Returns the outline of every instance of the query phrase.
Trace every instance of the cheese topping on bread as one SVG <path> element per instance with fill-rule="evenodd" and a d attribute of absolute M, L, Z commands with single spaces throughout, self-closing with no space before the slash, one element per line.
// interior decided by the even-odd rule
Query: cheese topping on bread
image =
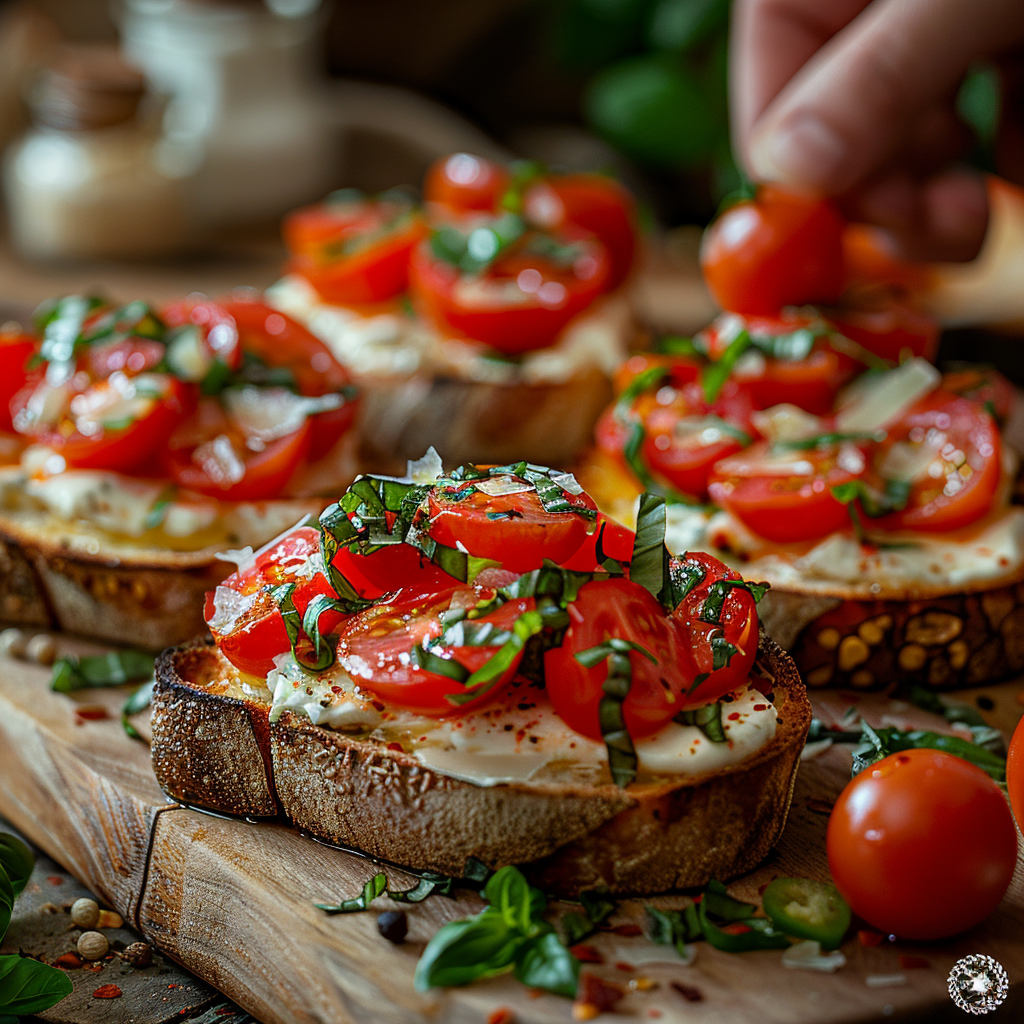
<path fill-rule="evenodd" d="M 609 783 L 606 745 L 583 736 L 567 726 L 555 712 L 542 689 L 521 679 L 513 684 L 508 699 L 456 717 L 437 719 L 388 708 L 363 690 L 339 667 L 316 677 L 301 670 L 290 654 L 279 656 L 266 684 L 273 692 L 271 722 L 286 709 L 306 716 L 315 724 L 398 745 L 432 771 L 484 787 L 517 782 Z M 774 706 L 750 684 L 730 694 L 721 706 L 725 742 L 714 742 L 698 727 L 670 723 L 656 734 L 633 741 L 639 762 L 639 781 L 665 775 L 700 775 L 739 763 L 767 744 L 775 734 L 777 724 Z"/>
<path fill-rule="evenodd" d="M 564 383 L 578 373 L 597 365 L 609 377 L 628 354 L 629 310 L 621 295 L 602 299 L 572 321 L 555 345 L 526 354 L 516 362 L 502 357 L 488 346 L 468 340 L 441 336 L 426 322 L 405 313 L 401 308 L 369 314 L 323 302 L 313 287 L 301 275 L 289 274 L 274 284 L 264 293 L 268 303 L 302 323 L 328 345 L 337 359 L 357 377 L 407 377 L 419 372 L 455 376 L 464 380 L 497 384 L 517 382 L 540 384 Z"/>

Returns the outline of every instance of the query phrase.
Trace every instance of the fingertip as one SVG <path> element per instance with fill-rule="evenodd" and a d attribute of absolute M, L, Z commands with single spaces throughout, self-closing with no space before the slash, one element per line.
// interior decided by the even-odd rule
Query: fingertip
<path fill-rule="evenodd" d="M 948 255 L 943 258 L 954 261 L 972 260 L 980 250 L 987 230 L 989 209 L 985 181 L 981 174 L 965 169 L 955 169 L 935 176 L 924 183 L 921 193 L 922 214 L 924 233 L 937 241 Z"/>
<path fill-rule="evenodd" d="M 829 123 L 813 112 L 801 111 L 788 116 L 782 122 L 756 127 L 749 149 L 749 161 L 752 172 L 758 180 L 774 182 L 827 193 L 836 192 L 836 184 L 842 176 L 843 168 L 849 157 L 848 143 Z"/>

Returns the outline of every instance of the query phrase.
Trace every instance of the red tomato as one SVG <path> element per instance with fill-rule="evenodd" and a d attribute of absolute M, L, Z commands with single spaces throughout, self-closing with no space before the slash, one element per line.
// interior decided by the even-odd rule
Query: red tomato
<path fill-rule="evenodd" d="M 474 487 L 474 480 L 458 484 L 437 486 L 429 494 L 429 535 L 440 544 L 466 551 L 473 556 L 496 560 L 509 572 L 524 573 L 541 567 L 546 558 L 561 565 L 578 550 L 594 527 L 594 518 L 575 512 L 546 512 L 535 490 L 492 496 Z M 587 494 L 573 495 L 563 490 L 564 498 L 576 508 L 592 513 L 596 512 L 596 505 Z M 511 475 L 489 478 L 495 481 L 521 482 Z"/>
<path fill-rule="evenodd" d="M 447 590 L 458 586 L 459 582 L 430 561 L 421 551 L 409 544 L 402 543 L 385 546 L 368 555 L 340 548 L 332 560 L 332 564 L 361 596 L 372 599 L 401 589 L 408 593 L 423 594 Z"/>
<path fill-rule="evenodd" d="M 676 387 L 699 380 L 702 365 L 699 359 L 672 355 L 653 353 L 638 353 L 631 356 L 617 368 L 613 376 L 613 385 L 616 395 L 620 394 L 640 375 L 657 367 L 667 370 L 665 382 Z"/>
<path fill-rule="evenodd" d="M 756 656 L 759 638 L 759 622 L 754 599 L 749 591 L 741 587 L 727 587 L 728 581 L 742 581 L 742 576 L 711 555 L 701 552 L 689 552 L 671 560 L 671 571 L 688 579 L 703 572 L 703 577 L 671 614 L 682 632 L 684 645 L 689 649 L 697 670 L 693 688 L 684 694 L 684 706 L 697 706 L 710 703 L 746 684 Z M 722 667 L 715 669 L 715 646 L 724 642 L 735 648 L 735 652 L 723 654 L 729 661 Z M 717 590 L 725 593 L 717 616 L 706 602 Z"/>
<path fill-rule="evenodd" d="M 983 366 L 973 366 L 943 374 L 941 387 L 946 391 L 963 396 L 975 402 L 992 415 L 999 424 L 1003 424 L 1009 417 L 1017 400 L 1015 386 L 998 371 L 991 367 Z"/>
<path fill-rule="evenodd" d="M 807 451 L 773 453 L 769 444 L 764 441 L 715 465 L 708 489 L 711 499 L 741 520 L 751 531 L 768 540 L 782 543 L 813 540 L 845 527 L 849 522 L 849 509 L 832 495 L 831 488 L 859 478 L 866 468 L 866 460 L 861 448 L 848 444 Z"/>
<path fill-rule="evenodd" d="M 833 202 L 792 192 L 775 185 L 763 185 L 755 200 L 738 203 L 720 216 L 706 231 L 701 250 L 701 266 L 710 292 L 723 309 L 741 313 L 776 315 L 784 306 L 836 302 L 843 290 L 845 279 L 842 244 L 843 220 Z"/>
<path fill-rule="evenodd" d="M 970 400 L 937 389 L 917 403 L 897 424 L 888 428 L 886 439 L 878 447 L 873 470 L 884 480 L 905 480 L 910 472 L 911 491 L 907 507 L 875 521 L 884 528 L 929 531 L 955 530 L 984 516 L 991 506 L 1001 478 L 1001 443 L 998 428 L 992 416 Z"/>
<path fill-rule="evenodd" d="M 89 385 L 83 390 L 74 390 L 73 383 L 55 388 L 44 381 L 23 388 L 14 398 L 11 404 L 18 432 L 56 451 L 73 467 L 127 472 L 151 467 L 156 452 L 187 413 L 193 398 L 186 386 L 170 374 L 152 373 L 130 378 L 121 372 Z"/>
<path fill-rule="evenodd" d="M 919 356 L 933 362 L 937 353 L 940 329 L 937 320 L 905 301 L 887 296 L 874 308 L 851 308 L 841 309 L 829 314 L 829 319 L 844 336 L 856 342 L 869 351 L 896 365 L 910 356 Z"/>
<path fill-rule="evenodd" d="M 934 268 L 926 264 L 917 264 L 904 261 L 894 255 L 890 238 L 884 230 L 873 225 L 853 223 L 846 225 L 843 232 L 843 254 L 850 284 L 885 285 L 913 294 L 921 292 L 930 286 L 935 273 Z"/>
<path fill-rule="evenodd" d="M 1008 751 L 1006 771 L 1007 775 L 1007 786 L 1013 812 L 1019 826 L 1024 823 L 1024 718 L 1016 728 Z"/>
<path fill-rule="evenodd" d="M 749 392 L 730 380 L 726 382 L 715 402 L 709 405 L 705 400 L 701 384 L 694 382 L 677 389 L 662 386 L 655 395 L 643 395 L 635 407 L 644 427 L 645 435 L 641 451 L 643 458 L 653 473 L 665 480 L 679 493 L 703 500 L 707 497 L 708 479 L 716 462 L 747 447 L 755 432 L 750 420 L 753 408 Z"/>
<path fill-rule="evenodd" d="M 864 367 L 848 355 L 834 349 L 828 340 L 832 332 L 819 316 L 800 313 L 787 313 L 774 316 L 749 316 L 725 315 L 694 338 L 694 343 L 715 360 L 719 359 L 741 330 L 745 329 L 759 344 L 752 358 L 742 359 L 732 372 L 732 379 L 749 392 L 755 409 L 763 409 L 782 403 L 790 403 L 816 415 L 824 415 L 831 412 L 837 392 Z M 780 353 L 778 357 L 763 354 L 764 347 Z M 789 354 L 800 354 L 801 358 L 791 358 Z"/>
<path fill-rule="evenodd" d="M 511 177 L 506 168 L 485 158 L 465 153 L 456 153 L 437 160 L 427 172 L 423 189 L 423 198 L 426 203 L 433 204 L 458 215 L 470 212 L 492 212 L 496 210 L 511 181 Z"/>
<path fill-rule="evenodd" d="M 1017 856 L 1017 837 L 1009 807 L 997 784 L 977 766 L 944 752 L 928 749 L 914 749 L 890 755 L 857 775 L 847 786 L 834 806 L 827 831 L 827 853 L 833 880 L 853 911 L 885 933 L 913 940 L 941 939 L 961 932 L 983 920 L 998 905 L 1012 878 Z"/>
<path fill-rule="evenodd" d="M 465 685 L 446 676 L 416 666 L 410 654 L 426 640 L 440 638 L 442 630 L 439 614 L 450 608 L 469 607 L 492 598 L 496 592 L 488 588 L 461 585 L 457 589 L 427 594 L 401 591 L 352 617 L 341 631 L 338 643 L 338 660 L 355 682 L 390 703 L 425 715 L 438 716 L 453 714 L 489 703 L 515 675 L 521 656 L 521 651 L 495 685 L 474 700 L 462 705 L 454 704 L 446 698 L 463 690 Z M 439 642 L 430 646 L 431 652 L 442 658 L 456 662 L 471 673 L 479 669 L 493 656 L 500 645 L 452 646 Z M 491 624 L 501 630 L 511 630 L 517 618 L 534 607 L 534 599 L 518 599 L 503 603 L 497 610 L 472 621 L 482 624 Z"/>
<path fill-rule="evenodd" d="M 414 251 L 411 268 L 412 294 L 429 317 L 441 327 L 489 345 L 505 354 L 516 355 L 551 345 L 569 321 L 588 306 L 606 289 L 610 267 L 606 250 L 599 242 L 567 234 L 554 237 L 555 243 L 571 256 L 571 262 L 559 262 L 543 254 L 551 237 L 528 233 L 495 261 L 483 275 L 463 275 L 456 266 L 435 256 L 426 242 Z"/>
<path fill-rule="evenodd" d="M 242 364 L 242 351 L 236 323 L 231 315 L 222 304 L 209 300 L 200 293 L 194 293 L 185 298 L 174 302 L 163 308 L 160 315 L 169 328 L 190 327 L 198 329 L 201 348 L 210 362 L 217 358 L 231 370 L 237 370 Z"/>
<path fill-rule="evenodd" d="M 585 540 L 582 546 L 568 559 L 563 563 L 565 568 L 578 571 L 593 572 L 598 568 L 597 555 L 597 544 L 600 539 L 603 557 L 613 559 L 626 566 L 631 561 L 635 537 L 635 532 L 599 511 L 596 522 L 596 528 Z"/>
<path fill-rule="evenodd" d="M 584 229 L 597 237 L 607 248 L 611 265 L 608 288 L 613 290 L 627 277 L 634 261 L 637 241 L 636 204 L 630 192 L 617 181 L 605 175 L 590 173 L 552 175 L 528 189 L 524 197 L 524 213 L 528 220 L 547 230 L 562 228 L 569 225 Z"/>
<path fill-rule="evenodd" d="M 274 667 L 274 657 L 290 650 L 290 644 L 280 609 L 270 596 L 270 589 L 283 584 L 296 583 L 292 597 L 297 611 L 302 616 L 313 597 L 319 594 L 334 597 L 334 592 L 323 573 L 311 570 L 309 559 L 319 551 L 319 531 L 309 527 L 297 527 L 257 554 L 254 564 L 227 577 L 216 591 L 207 593 L 204 616 L 221 653 L 239 669 L 254 676 L 265 677 Z M 327 610 L 321 614 L 318 625 L 322 634 L 330 634 L 346 616 L 337 611 Z M 225 589 L 233 593 L 222 594 Z"/>
<path fill-rule="evenodd" d="M 18 332 L 1 332 L 0 337 L 0 430 L 13 430 L 11 404 L 16 394 L 24 388 L 28 380 L 27 363 L 36 350 L 38 343 L 34 337 Z"/>
<path fill-rule="evenodd" d="M 344 305 L 382 302 L 401 294 L 408 286 L 408 270 L 411 251 L 426 231 L 422 218 L 408 203 L 379 199 L 320 203 L 294 212 L 285 219 L 283 229 L 286 244 L 291 254 L 288 269 L 305 277 L 326 302 Z"/>
<path fill-rule="evenodd" d="M 637 643 L 656 659 L 656 664 L 637 651 L 628 654 L 632 671 L 631 689 L 623 705 L 626 725 L 631 737 L 640 738 L 657 732 L 682 709 L 684 696 L 697 674 L 678 630 L 657 601 L 642 586 L 624 579 L 594 580 L 581 588 L 577 599 L 567 606 L 570 621 L 561 646 L 545 652 L 544 667 L 547 691 L 557 714 L 574 730 L 597 741 L 602 738 L 598 710 L 608 669 L 606 661 L 587 669 L 574 656 L 614 637 Z"/>
<path fill-rule="evenodd" d="M 92 344 L 87 348 L 84 358 L 85 365 L 91 377 L 95 380 L 105 379 L 115 372 L 121 372 L 128 376 L 132 376 L 151 371 L 163 361 L 166 350 L 164 343 L 144 338 L 134 338 L 129 340 Z"/>

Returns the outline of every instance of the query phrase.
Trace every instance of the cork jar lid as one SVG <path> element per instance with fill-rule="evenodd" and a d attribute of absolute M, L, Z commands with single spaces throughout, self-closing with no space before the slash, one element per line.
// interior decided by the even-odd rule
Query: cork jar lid
<path fill-rule="evenodd" d="M 103 44 L 68 44 L 61 47 L 41 74 L 30 100 L 34 119 L 41 124 L 62 130 L 84 130 L 108 127 L 129 121 L 135 116 L 146 85 L 143 73 L 126 60 L 115 46 Z"/>

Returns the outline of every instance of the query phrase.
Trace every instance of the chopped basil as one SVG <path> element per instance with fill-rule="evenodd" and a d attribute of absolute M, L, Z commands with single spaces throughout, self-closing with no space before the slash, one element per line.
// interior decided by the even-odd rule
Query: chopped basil
<path fill-rule="evenodd" d="M 144 678 L 152 674 L 154 662 L 153 656 L 141 651 L 129 649 L 109 652 L 101 655 L 77 657 L 69 656 L 61 658 L 53 665 L 50 685 L 52 690 L 66 693 L 85 688 L 97 688 L 120 685 L 127 682 Z"/>
<path fill-rule="evenodd" d="M 763 582 L 751 582 L 743 580 L 720 579 L 710 585 L 699 615 L 700 620 L 713 624 L 719 624 L 725 600 L 731 590 L 740 589 L 748 591 L 754 599 L 755 604 L 760 601 L 770 588 L 770 584 Z"/>
<path fill-rule="evenodd" d="M 433 642 L 428 639 L 423 645 L 418 645 L 412 648 L 411 655 L 412 664 L 417 668 L 430 673 L 448 678 L 460 684 L 465 684 L 471 675 L 470 671 L 454 658 L 441 656 L 432 651 L 429 646 Z M 452 696 L 447 698 L 454 703 Z"/>
<path fill-rule="evenodd" d="M 727 740 L 721 717 L 722 706 L 721 701 L 701 707 L 682 711 L 673 717 L 673 721 L 684 726 L 694 726 L 700 729 L 709 740 L 716 743 L 726 742 Z"/>
<path fill-rule="evenodd" d="M 316 903 L 314 906 L 330 914 L 362 912 L 368 910 L 372 902 L 382 896 L 400 903 L 418 903 L 434 895 L 449 895 L 454 883 L 452 878 L 431 872 L 423 872 L 414 886 L 404 890 L 393 890 L 388 887 L 385 873 L 381 872 L 368 879 L 359 895 L 333 904 Z"/>
<path fill-rule="evenodd" d="M 441 928 L 428 943 L 416 967 L 415 986 L 420 992 L 436 987 L 462 986 L 479 979 L 512 971 L 523 984 L 571 998 L 576 994 L 580 964 L 558 938 L 551 924 L 542 918 L 547 904 L 543 894 L 529 886 L 518 868 L 508 865 L 492 875 L 482 892 L 489 905 L 473 917 L 450 922 Z"/>
<path fill-rule="evenodd" d="M 655 351 L 664 354 L 704 359 L 704 355 L 695 345 L 691 338 L 676 336 L 665 336 L 658 339 L 655 343 Z"/>
<path fill-rule="evenodd" d="M 878 441 L 884 439 L 885 434 L 881 430 L 871 432 L 833 432 L 800 439 L 782 440 L 775 441 L 772 446 L 775 450 L 786 451 L 795 451 L 810 450 L 838 445 L 843 442 L 870 441 Z"/>
<path fill-rule="evenodd" d="M 462 274 L 471 275 L 482 274 L 505 252 L 522 237 L 526 230 L 526 225 L 522 218 L 514 213 L 506 213 L 501 216 L 475 226 L 466 233 L 453 226 L 443 227 L 432 232 L 430 239 L 431 252 L 437 259 L 455 266 Z"/>
<path fill-rule="evenodd" d="M 768 334 L 754 333 L 751 337 L 751 343 L 768 357 L 784 361 L 801 361 L 808 358 L 817 339 L 829 335 L 830 331 L 823 321 L 780 334 Z"/>
<path fill-rule="evenodd" d="M 367 880 L 360 895 L 341 901 L 336 904 L 327 904 L 317 903 L 313 906 L 330 914 L 361 912 L 367 910 L 373 901 L 385 893 L 387 886 L 387 878 L 384 872 L 380 872 Z"/>
<path fill-rule="evenodd" d="M 167 485 L 160 493 L 148 512 L 144 522 L 144 528 L 148 530 L 155 529 L 163 525 L 165 518 L 170 507 L 176 499 L 178 488 L 174 485 Z"/>
<path fill-rule="evenodd" d="M 333 642 L 324 643 L 318 629 L 315 625 L 326 606 L 321 602 L 316 605 L 311 616 L 307 607 L 307 616 L 313 631 L 311 635 L 304 630 L 304 619 L 299 613 L 294 602 L 294 594 L 297 586 L 293 581 L 270 588 L 269 595 L 280 611 L 294 658 L 301 667 L 312 672 L 321 672 L 332 666 L 337 658 Z M 300 644 L 304 634 L 314 647 L 313 656 L 309 656 Z M 317 600 L 314 598 L 311 605 Z"/>
<path fill-rule="evenodd" d="M 46 302 L 36 310 L 33 319 L 37 331 L 43 335 L 39 351 L 39 359 L 51 363 L 70 363 L 73 359 L 77 348 L 82 342 L 82 329 L 85 321 L 91 313 L 105 305 L 103 299 L 93 296 L 70 295 Z"/>
<path fill-rule="evenodd" d="M 701 376 L 701 383 L 706 401 L 709 405 L 714 403 L 740 357 L 750 348 L 753 343 L 751 336 L 746 330 L 742 330 L 729 344 L 717 361 L 710 363 L 704 367 Z"/>
<path fill-rule="evenodd" d="M 525 191 L 547 173 L 545 165 L 539 161 L 523 160 L 516 160 L 511 166 L 511 179 L 509 185 L 500 202 L 501 208 L 515 214 L 523 214 L 523 198 Z"/>
<path fill-rule="evenodd" d="M 121 718 L 121 724 L 126 734 L 133 739 L 141 739 L 142 737 L 129 720 L 130 716 L 140 712 L 149 707 L 152 701 L 154 681 L 147 682 L 134 691 L 122 707 Z"/>
<path fill-rule="evenodd" d="M 876 518 L 905 508 L 909 500 L 912 484 L 906 481 L 889 480 L 885 482 L 885 488 L 882 493 L 871 488 L 862 480 L 857 479 L 831 487 L 831 493 L 836 500 L 849 506 L 851 515 L 857 523 L 854 502 L 869 518 Z"/>
<path fill-rule="evenodd" d="M 949 703 L 933 691 L 922 686 L 912 685 L 907 692 L 898 694 L 917 706 L 942 716 L 950 723 L 963 724 L 969 728 L 974 743 L 996 754 L 1005 755 L 1006 751 L 1005 739 L 1000 731 L 990 726 L 978 710 L 969 704 Z"/>
<path fill-rule="evenodd" d="M 655 944 L 674 946 L 681 957 L 686 957 L 686 945 L 702 938 L 702 931 L 696 904 L 689 900 L 682 911 L 663 910 L 645 904 L 648 920 L 647 936 Z"/>
<path fill-rule="evenodd" d="M 762 949 L 786 949 L 790 944 L 789 939 L 768 920 L 752 916 L 756 908 L 752 905 L 736 900 L 729 896 L 724 885 L 714 880 L 707 885 L 698 908 L 698 916 L 703 938 L 716 948 L 728 952 L 741 952 Z"/>

